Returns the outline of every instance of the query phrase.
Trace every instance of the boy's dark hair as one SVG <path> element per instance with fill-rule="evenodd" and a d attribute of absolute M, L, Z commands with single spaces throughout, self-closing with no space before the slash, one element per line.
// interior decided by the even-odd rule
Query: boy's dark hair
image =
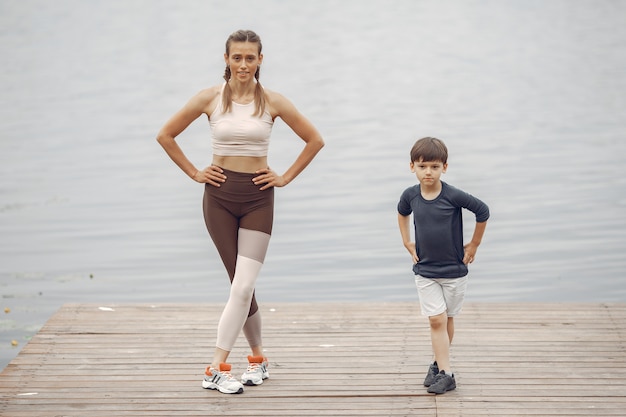
<path fill-rule="evenodd" d="M 411 162 L 417 162 L 421 161 L 423 162 L 440 161 L 445 164 L 447 163 L 448 153 L 446 145 L 439 139 L 431 137 L 425 137 L 416 141 L 411 150 L 410 154 L 411 158 Z"/>

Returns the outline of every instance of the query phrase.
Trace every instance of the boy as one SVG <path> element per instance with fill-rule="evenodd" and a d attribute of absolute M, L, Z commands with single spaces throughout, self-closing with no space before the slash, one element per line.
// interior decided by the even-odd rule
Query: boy
<path fill-rule="evenodd" d="M 454 316 L 460 312 L 463 303 L 467 281 L 468 264 L 473 262 L 486 227 L 489 211 L 487 205 L 478 199 L 441 181 L 441 175 L 446 172 L 448 152 L 444 143 L 439 139 L 428 137 L 417 140 L 411 151 L 410 170 L 415 173 L 419 183 L 405 190 L 398 204 L 398 222 L 404 246 L 411 254 L 422 314 L 429 317 L 432 350 L 434 354 L 434 361 L 430 366 L 424 383 L 429 393 L 442 394 L 457 387 L 451 368 L 449 352 L 454 333 Z M 463 247 L 462 207 L 475 213 L 476 223 L 471 241 Z M 414 219 L 415 242 L 411 242 L 410 221 L 411 212 Z"/>

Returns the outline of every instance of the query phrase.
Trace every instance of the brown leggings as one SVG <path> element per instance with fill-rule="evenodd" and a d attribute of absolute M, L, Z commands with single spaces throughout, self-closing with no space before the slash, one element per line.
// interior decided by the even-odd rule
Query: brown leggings
<path fill-rule="evenodd" d="M 220 188 L 206 183 L 203 204 L 204 219 L 209 233 L 220 255 L 231 282 L 231 294 L 218 325 L 218 347 L 230 351 L 235 340 L 242 327 L 236 328 L 240 324 L 240 315 L 251 317 L 259 310 L 254 291 L 254 285 L 258 271 L 264 260 L 272 229 L 273 220 L 274 188 L 262 191 L 251 180 L 257 175 L 223 170 L 227 178 Z M 241 323 L 251 346 L 260 346 L 260 317 L 256 317 L 248 323 Z M 233 285 L 236 276 L 241 276 L 239 285 Z M 243 301 L 248 312 L 241 311 Z M 250 330 L 245 327 L 255 327 Z"/>

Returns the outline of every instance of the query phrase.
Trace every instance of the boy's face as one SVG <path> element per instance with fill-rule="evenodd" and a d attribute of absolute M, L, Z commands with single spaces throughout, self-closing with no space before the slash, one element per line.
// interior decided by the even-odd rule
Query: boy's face
<path fill-rule="evenodd" d="M 447 168 L 447 163 L 445 164 L 441 161 L 424 161 L 421 159 L 418 161 L 414 161 L 410 163 L 411 171 L 415 173 L 418 180 L 422 186 L 427 187 L 432 186 L 439 183 L 442 174 L 446 172 Z"/>

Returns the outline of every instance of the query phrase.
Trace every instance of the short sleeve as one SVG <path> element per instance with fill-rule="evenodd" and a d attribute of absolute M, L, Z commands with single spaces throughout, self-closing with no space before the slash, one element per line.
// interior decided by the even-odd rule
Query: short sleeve
<path fill-rule="evenodd" d="M 402 194 L 398 203 L 397 208 L 398 213 L 403 216 L 407 216 L 412 213 L 411 202 L 414 192 L 413 187 L 405 190 Z"/>

